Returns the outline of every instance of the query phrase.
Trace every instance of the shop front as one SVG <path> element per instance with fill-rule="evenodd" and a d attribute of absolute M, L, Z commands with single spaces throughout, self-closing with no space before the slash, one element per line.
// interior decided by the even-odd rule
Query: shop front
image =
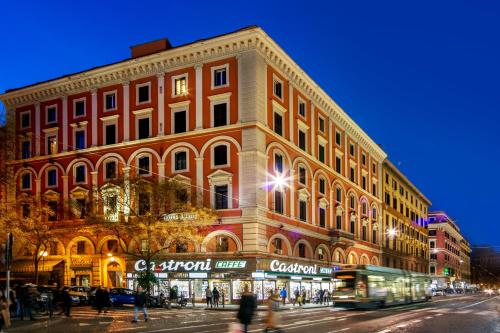
<path fill-rule="evenodd" d="M 313 301 L 318 289 L 333 291 L 332 274 L 332 268 L 315 264 L 285 261 L 265 258 L 239 258 L 209 258 L 188 260 L 174 259 L 151 263 L 151 270 L 157 277 L 157 282 L 152 291 L 154 295 L 164 294 L 168 295 L 170 289 L 175 287 L 182 296 L 190 299 L 194 298 L 196 302 L 202 302 L 206 300 L 206 288 L 217 288 L 221 296 L 220 304 L 224 295 L 224 303 L 238 303 L 246 286 L 256 295 L 259 303 L 268 297 L 271 290 L 286 288 L 290 300 L 294 290 L 305 291 L 307 301 Z M 143 259 L 127 264 L 126 283 L 128 288 L 135 289 L 137 285 L 137 274 L 146 270 L 146 263 Z"/>

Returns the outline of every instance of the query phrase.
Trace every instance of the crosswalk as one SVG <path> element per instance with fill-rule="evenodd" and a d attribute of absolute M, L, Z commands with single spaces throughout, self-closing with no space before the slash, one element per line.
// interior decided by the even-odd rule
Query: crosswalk
<path fill-rule="evenodd" d="M 76 307 L 72 309 L 71 317 L 82 321 L 89 320 L 95 321 L 98 320 L 100 324 L 109 324 L 112 322 L 123 322 L 132 320 L 133 316 L 133 308 L 113 308 L 106 312 L 99 313 L 95 310 L 90 308 L 78 308 Z M 190 322 L 198 321 L 209 315 L 202 309 L 197 309 L 181 310 L 181 311 L 174 309 L 170 310 L 149 308 L 148 311 L 148 319 L 153 321 L 163 319 L 174 319 L 186 322 L 192 321 Z M 142 313 L 140 313 L 140 317 L 142 317 Z"/>

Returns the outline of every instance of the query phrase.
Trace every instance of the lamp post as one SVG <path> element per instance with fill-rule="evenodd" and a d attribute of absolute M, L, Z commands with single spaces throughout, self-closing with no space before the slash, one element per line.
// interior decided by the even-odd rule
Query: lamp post
<path fill-rule="evenodd" d="M 42 251 L 41 250 L 40 255 L 42 259 L 42 272 L 44 272 L 44 265 L 45 257 L 49 256 L 48 255 L 48 253 L 45 249 L 44 251 Z"/>

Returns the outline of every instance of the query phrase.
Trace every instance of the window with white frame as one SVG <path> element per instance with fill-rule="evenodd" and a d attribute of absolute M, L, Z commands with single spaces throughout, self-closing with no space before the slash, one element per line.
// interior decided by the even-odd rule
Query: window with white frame
<path fill-rule="evenodd" d="M 148 103 L 151 101 L 151 84 L 152 83 L 148 82 L 147 83 L 137 84 L 136 87 L 136 105 Z"/>
<path fill-rule="evenodd" d="M 105 136 L 104 141 L 105 145 L 117 144 L 117 127 L 116 123 L 108 123 L 104 125 L 104 134 Z"/>
<path fill-rule="evenodd" d="M 336 201 L 340 203 L 342 202 L 342 189 L 341 187 L 337 187 L 336 190 Z"/>
<path fill-rule="evenodd" d="M 75 141 L 74 139 L 75 145 L 75 150 L 79 150 L 84 149 L 86 148 L 85 131 L 86 133 L 85 129 L 78 129 L 74 131 L 74 135 Z"/>
<path fill-rule="evenodd" d="M 363 175 L 362 178 L 362 189 L 365 190 L 367 189 L 367 180 L 366 175 Z"/>
<path fill-rule="evenodd" d="M 318 128 L 321 133 L 325 133 L 325 119 L 323 117 L 319 116 L 318 117 Z"/>
<path fill-rule="evenodd" d="M 352 165 L 350 168 L 349 178 L 351 182 L 355 182 L 356 180 L 356 176 L 355 169 Z"/>
<path fill-rule="evenodd" d="M 213 147 L 212 160 L 212 165 L 215 167 L 220 167 L 229 166 L 229 146 L 226 144 L 219 144 Z"/>
<path fill-rule="evenodd" d="M 57 122 L 57 106 L 55 105 L 51 105 L 53 106 L 48 106 L 45 108 L 46 114 L 46 124 L 49 124 Z"/>
<path fill-rule="evenodd" d="M 74 168 L 74 182 L 78 184 L 81 184 L 86 183 L 86 168 L 85 164 L 76 164 Z"/>
<path fill-rule="evenodd" d="M 341 146 L 342 144 L 342 136 L 341 132 L 337 131 L 335 131 L 335 141 L 337 146 Z"/>
<path fill-rule="evenodd" d="M 365 166 L 366 166 L 366 154 L 364 153 L 362 153 L 362 165 Z"/>
<path fill-rule="evenodd" d="M 104 95 L 104 110 L 107 111 L 112 111 L 117 109 L 117 92 L 115 91 L 111 91 L 109 92 L 105 92 Z"/>
<path fill-rule="evenodd" d="M 274 196 L 274 208 L 275 212 L 279 214 L 283 214 L 284 212 L 284 196 L 282 191 L 276 190 L 275 189 Z"/>
<path fill-rule="evenodd" d="M 57 134 L 55 133 L 52 134 L 49 134 L 47 135 L 46 148 L 47 155 L 57 154 Z"/>
<path fill-rule="evenodd" d="M 25 129 L 31 127 L 31 111 L 24 111 L 20 113 L 20 127 L 21 129 Z"/>
<path fill-rule="evenodd" d="M 273 121 L 274 119 L 273 129 L 274 127 L 274 132 L 278 134 L 279 135 L 283 135 L 283 117 L 281 113 L 275 111 Z"/>
<path fill-rule="evenodd" d="M 325 258 L 324 249 L 322 248 L 318 248 L 318 259 L 320 260 L 324 260 Z"/>
<path fill-rule="evenodd" d="M 275 153 L 274 156 L 274 170 L 279 173 L 282 174 L 283 172 L 283 155 L 282 155 L 279 153 Z"/>
<path fill-rule="evenodd" d="M 338 156 L 338 154 L 335 158 L 335 171 L 340 174 L 342 173 L 342 160 L 341 156 Z"/>
<path fill-rule="evenodd" d="M 367 204 L 364 200 L 362 203 L 362 213 L 363 215 L 367 215 Z"/>
<path fill-rule="evenodd" d="M 21 144 L 21 157 L 22 159 L 26 159 L 31 157 L 31 139 L 24 139 Z"/>
<path fill-rule="evenodd" d="M 283 99 L 283 82 L 277 78 L 275 77 L 273 81 L 273 90 L 274 96 L 278 97 L 279 99 Z"/>
<path fill-rule="evenodd" d="M 342 216 L 341 214 L 337 214 L 336 217 L 336 229 L 341 230 L 342 228 Z"/>
<path fill-rule="evenodd" d="M 137 138 L 138 140 L 145 139 L 149 138 L 151 135 L 151 116 L 149 115 L 143 115 L 136 118 L 137 124 L 136 123 L 137 132 Z"/>
<path fill-rule="evenodd" d="M 46 175 L 46 186 L 49 187 L 56 187 L 57 185 L 57 169 L 55 168 L 51 168 L 47 170 Z"/>
<path fill-rule="evenodd" d="M 354 144 L 350 143 L 349 146 L 349 151 L 351 156 L 355 156 L 355 148 Z"/>
<path fill-rule="evenodd" d="M 326 226 L 326 208 L 322 207 L 319 207 L 319 212 L 318 210 L 319 216 L 319 226 L 323 228 Z"/>
<path fill-rule="evenodd" d="M 85 116 L 86 112 L 86 99 L 84 98 L 80 98 L 82 99 L 77 99 L 73 101 L 74 113 L 74 118 L 81 117 Z"/>
<path fill-rule="evenodd" d="M 300 99 L 299 98 L 298 105 L 298 112 L 301 117 L 306 118 L 306 106 L 305 102 Z"/>
<path fill-rule="evenodd" d="M 173 96 L 182 96 L 187 94 L 188 89 L 187 84 L 188 86 L 187 79 L 187 74 L 184 74 L 179 76 L 175 76 L 172 78 L 173 84 Z"/>
<path fill-rule="evenodd" d="M 325 179 L 321 177 L 320 179 L 319 177 L 319 183 L 318 187 L 319 189 L 319 193 L 323 194 L 324 196 L 326 193 L 326 183 Z"/>
<path fill-rule="evenodd" d="M 173 153 L 174 160 L 173 162 L 174 168 L 174 172 L 177 172 L 188 171 L 188 151 L 186 150 L 180 150 Z"/>
<path fill-rule="evenodd" d="M 306 245 L 304 243 L 300 243 L 299 245 L 298 243 L 298 256 L 301 258 L 305 258 L 306 256 Z"/>
<path fill-rule="evenodd" d="M 223 102 L 224 103 L 218 103 L 213 105 L 213 127 L 215 127 L 224 126 L 228 124 L 228 107 L 227 103 Z"/>
<path fill-rule="evenodd" d="M 325 153 L 325 149 L 326 151 L 324 144 L 320 144 L 322 143 L 318 144 L 318 160 L 323 163 L 325 163 L 325 158 L 326 160 Z"/>
<path fill-rule="evenodd" d="M 350 196 L 350 207 L 351 209 L 355 209 L 355 205 L 356 201 L 355 203 L 356 200 L 354 195 L 352 193 Z"/>
<path fill-rule="evenodd" d="M 301 150 L 306 151 L 306 132 L 300 129 L 298 131 L 298 145 Z"/>
<path fill-rule="evenodd" d="M 226 64 L 222 66 L 213 67 L 212 70 L 212 88 L 216 88 L 228 86 L 229 84 L 228 76 L 228 72 L 229 64 Z"/>
<path fill-rule="evenodd" d="M 151 173 L 151 159 L 149 155 L 142 155 L 137 158 L 137 162 L 138 174 L 143 176 L 146 175 L 150 175 Z"/>
<path fill-rule="evenodd" d="M 307 200 L 303 198 L 300 198 L 299 201 L 299 219 L 304 222 L 308 221 L 307 220 Z"/>
<path fill-rule="evenodd" d="M 104 166 L 105 168 L 105 178 L 106 180 L 115 179 L 117 175 L 117 162 L 114 160 L 109 160 L 111 161 L 107 161 Z"/>
<path fill-rule="evenodd" d="M 306 186 L 307 185 L 306 168 L 302 166 L 299 166 L 298 171 L 299 175 L 298 180 L 299 184 Z"/>
<path fill-rule="evenodd" d="M 223 184 L 225 185 L 215 185 L 214 188 L 214 208 L 217 209 L 227 209 L 228 207 L 228 200 L 229 202 L 228 193 L 228 189 L 229 185 L 227 184 Z"/>
<path fill-rule="evenodd" d="M 31 189 L 31 174 L 30 172 L 26 172 L 21 175 L 21 189 L 23 190 L 27 190 Z"/>
<path fill-rule="evenodd" d="M 119 188 L 108 188 L 102 192 L 103 202 L 103 211 L 105 218 L 109 221 L 116 222 L 119 218 Z"/>
<path fill-rule="evenodd" d="M 173 111 L 173 133 L 183 133 L 187 131 L 188 127 L 188 122 L 187 111 L 185 110 L 180 110 L 178 111 Z"/>
<path fill-rule="evenodd" d="M 211 197 L 211 205 L 216 209 L 229 209 L 233 208 L 232 197 L 232 174 L 228 172 L 219 169 L 214 172 L 208 176 L 209 183 L 210 187 Z"/>

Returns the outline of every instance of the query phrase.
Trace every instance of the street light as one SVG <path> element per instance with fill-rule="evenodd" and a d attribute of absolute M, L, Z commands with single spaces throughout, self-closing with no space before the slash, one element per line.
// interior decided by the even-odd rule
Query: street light
<path fill-rule="evenodd" d="M 44 265 L 45 257 L 49 256 L 48 255 L 48 253 L 45 249 L 44 251 L 41 251 L 40 254 L 39 254 L 42 259 L 42 271 L 44 271 Z"/>
<path fill-rule="evenodd" d="M 278 172 L 276 175 L 269 174 L 271 175 L 268 176 L 272 179 L 267 183 L 272 186 L 274 191 L 277 187 L 280 191 L 281 190 L 286 187 L 288 187 L 288 178 L 283 176 L 284 175 Z"/>
<path fill-rule="evenodd" d="M 387 235 L 391 238 L 395 237 L 395 235 L 396 237 L 398 232 L 397 229 L 393 228 L 392 228 L 391 228 L 387 230 Z"/>

